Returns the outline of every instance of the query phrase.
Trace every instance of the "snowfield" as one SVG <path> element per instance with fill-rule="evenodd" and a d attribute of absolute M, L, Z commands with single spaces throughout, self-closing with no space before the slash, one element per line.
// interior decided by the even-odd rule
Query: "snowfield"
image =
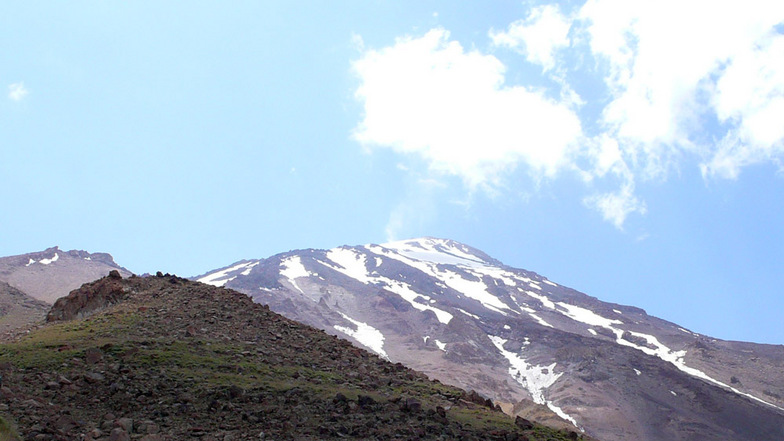
<path fill-rule="evenodd" d="M 332 326 L 337 330 L 352 337 L 366 347 L 386 359 L 390 359 L 384 349 L 383 349 L 385 337 L 379 330 L 365 323 L 355 320 L 340 312 L 343 318 L 355 325 L 356 329 L 336 325 Z"/>
<path fill-rule="evenodd" d="M 560 408 L 547 399 L 547 391 L 564 373 L 555 373 L 556 362 L 546 366 L 530 364 L 523 358 L 519 355 L 505 349 L 506 340 L 500 337 L 488 335 L 493 344 L 497 347 L 499 351 L 508 361 L 510 365 L 509 370 L 510 376 L 522 385 L 531 395 L 534 402 L 545 405 L 562 418 L 569 421 L 577 427 L 579 427 L 575 419 L 569 415 Z"/>
<path fill-rule="evenodd" d="M 229 274 L 256 265 L 259 262 L 245 262 L 234 265 L 228 268 L 210 273 L 196 280 L 199 282 L 219 287 L 223 286 L 230 281 L 235 279 L 237 275 L 229 277 Z"/>

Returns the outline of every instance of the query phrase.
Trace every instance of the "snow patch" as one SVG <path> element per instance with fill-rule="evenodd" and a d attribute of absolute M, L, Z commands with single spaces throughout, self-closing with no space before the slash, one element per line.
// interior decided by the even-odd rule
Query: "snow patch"
<path fill-rule="evenodd" d="M 487 264 L 482 259 L 472 254 L 466 249 L 462 249 L 452 242 L 438 239 L 425 238 L 421 239 L 391 242 L 381 246 L 394 251 L 398 254 L 412 259 L 439 264 L 445 264 L 471 266 L 484 266 Z"/>
<path fill-rule="evenodd" d="M 622 312 L 620 310 L 614 309 L 613 308 L 613 312 L 618 313 L 616 314 L 621 314 L 622 316 Z"/>
<path fill-rule="evenodd" d="M 594 329 L 590 329 L 589 327 L 588 332 L 595 336 L 599 335 L 598 334 Z"/>
<path fill-rule="evenodd" d="M 25 266 L 27 267 L 35 263 L 36 263 L 36 261 L 30 258 L 28 263 Z"/>
<path fill-rule="evenodd" d="M 353 329 L 337 325 L 333 325 L 334 329 L 343 333 L 353 338 L 364 346 L 388 360 L 389 358 L 383 348 L 385 337 L 380 331 L 365 323 L 353 319 L 341 312 L 339 312 L 343 318 L 355 325 L 357 329 Z"/>
<path fill-rule="evenodd" d="M 487 291 L 488 287 L 484 282 L 468 280 L 453 272 L 447 270 L 444 271 L 442 280 L 451 288 L 462 293 L 468 297 L 478 301 L 484 306 L 489 309 L 503 313 L 501 310 L 505 309 L 509 310 L 510 308 L 496 297 Z"/>
<path fill-rule="evenodd" d="M 670 392 L 673 396 L 677 396 L 677 393 L 671 390 L 670 391 Z"/>
<path fill-rule="evenodd" d="M 687 366 L 684 361 L 686 350 L 674 351 L 660 342 L 655 336 L 633 331 L 628 331 L 631 335 L 646 340 L 649 346 L 640 346 L 622 338 L 624 330 L 612 326 L 624 323 L 619 320 L 605 318 L 587 309 L 574 305 L 570 305 L 562 302 L 554 303 L 544 296 L 525 290 L 526 294 L 539 300 L 543 305 L 577 321 L 591 325 L 603 327 L 612 331 L 616 336 L 616 343 L 633 348 L 661 359 L 672 364 L 681 371 L 762 403 L 771 406 L 780 410 L 784 410 L 783 408 L 741 391 L 709 376 L 700 370 Z M 542 320 L 530 312 L 528 313 L 535 319 Z M 595 331 L 588 329 L 591 333 L 595 335 Z"/>
<path fill-rule="evenodd" d="M 437 347 L 442 351 L 446 352 L 446 343 L 444 343 L 436 339 L 435 342 Z"/>
<path fill-rule="evenodd" d="M 511 328 L 510 326 L 505 324 L 503 327 L 505 330 L 510 330 Z"/>
<path fill-rule="evenodd" d="M 430 263 L 408 258 L 393 251 L 376 245 L 366 245 L 365 248 L 375 254 L 381 255 L 401 262 L 411 267 L 419 270 L 432 277 L 438 279 L 440 278 L 433 268 L 435 268 L 435 264 Z"/>
<path fill-rule="evenodd" d="M 551 309 L 576 321 L 590 325 L 603 327 L 617 331 L 612 325 L 615 324 L 622 324 L 622 321 L 614 319 L 608 319 L 599 315 L 588 309 L 562 302 L 553 302 L 544 295 L 538 294 L 531 291 L 524 291 L 527 295 L 540 301 L 544 307 Z M 596 335 L 595 331 L 588 329 L 592 334 Z M 533 315 L 528 309 L 529 315 Z"/>
<path fill-rule="evenodd" d="M 387 289 L 398 295 L 405 300 L 415 308 L 421 311 L 433 311 L 440 323 L 447 324 L 452 320 L 453 315 L 447 312 L 429 305 L 423 304 L 416 301 L 419 297 L 432 303 L 435 301 L 427 296 L 422 295 L 414 291 L 408 284 L 383 277 L 379 277 L 372 280 L 385 284 Z"/>
<path fill-rule="evenodd" d="M 711 377 L 698 369 L 690 367 L 685 364 L 684 358 L 687 353 L 685 350 L 677 351 L 672 350 L 663 344 L 654 336 L 642 333 L 632 331 L 628 331 L 633 336 L 645 339 L 648 344 L 655 347 L 656 349 L 644 346 L 639 346 L 622 338 L 623 332 L 622 330 L 610 327 L 616 333 L 616 342 L 621 345 L 632 347 L 649 355 L 652 355 L 672 364 L 677 368 L 683 372 L 706 381 L 722 387 L 735 393 L 749 398 L 780 410 L 784 410 L 784 408 L 780 407 L 747 393 L 745 393 L 733 387 Z"/>
<path fill-rule="evenodd" d="M 622 324 L 621 320 L 609 319 L 605 318 L 585 308 L 561 302 L 557 302 L 557 306 L 565 310 L 566 311 L 557 311 L 572 319 L 592 326 L 609 327 L 613 324 Z"/>
<path fill-rule="evenodd" d="M 545 279 L 544 278 L 543 283 L 545 283 L 552 286 L 556 287 L 558 286 L 557 284 Z"/>
<path fill-rule="evenodd" d="M 577 424 L 575 420 L 561 409 L 546 399 L 545 395 L 548 388 L 554 384 L 563 374 L 554 372 L 557 363 L 553 363 L 547 366 L 530 364 L 522 357 L 503 348 L 507 340 L 500 337 L 488 335 L 488 337 L 510 364 L 509 371 L 510 376 L 527 390 L 531 395 L 534 402 L 546 405 L 561 417 L 571 422 L 577 427 Z"/>
<path fill-rule="evenodd" d="M 295 279 L 302 277 L 308 277 L 314 274 L 306 270 L 299 256 L 292 256 L 283 260 L 280 265 L 282 269 L 279 273 L 287 278 L 294 287 L 302 293 L 304 294 L 304 292 L 298 285 Z"/>
<path fill-rule="evenodd" d="M 366 249 L 375 254 L 397 260 L 430 276 L 443 282 L 450 288 L 478 301 L 485 307 L 507 316 L 505 310 L 512 310 L 499 299 L 487 291 L 488 287 L 481 281 L 481 275 L 489 275 L 500 279 L 514 286 L 513 274 L 494 267 L 487 266 L 485 262 L 450 243 L 446 241 L 435 239 L 419 239 L 408 241 L 392 242 L 382 246 L 374 245 L 365 245 Z M 480 280 L 476 281 L 468 280 L 455 272 L 439 268 L 439 265 L 457 265 L 462 267 L 471 274 L 477 276 Z"/>
<path fill-rule="evenodd" d="M 540 301 L 544 307 L 555 310 L 555 304 L 546 297 L 546 296 L 535 293 L 531 291 L 524 291 L 525 293 L 526 294 Z"/>
<path fill-rule="evenodd" d="M 603 317 L 587 309 L 561 302 L 555 304 L 545 297 L 526 290 L 526 294 L 541 301 L 543 305 L 573 319 L 590 325 L 603 327 L 612 331 L 616 336 L 616 343 L 636 349 L 649 355 L 655 356 L 672 364 L 681 371 L 719 386 L 764 404 L 771 406 L 780 410 L 784 410 L 783 408 L 741 391 L 713 378 L 701 371 L 686 365 L 684 359 L 686 355 L 686 350 L 675 351 L 661 343 L 655 336 L 633 331 L 627 331 L 633 336 L 644 339 L 649 346 L 640 346 L 622 338 L 624 330 L 614 327 L 615 324 L 623 324 L 623 321 Z M 529 312 L 532 318 L 540 320 L 534 313 Z M 596 335 L 595 331 L 588 329 L 592 334 Z"/>
<path fill-rule="evenodd" d="M 228 274 L 239 270 L 253 264 L 254 263 L 244 262 L 225 269 L 221 270 L 208 274 L 201 278 L 197 279 L 198 282 L 220 287 L 223 286 L 228 282 L 236 278 L 236 276 L 232 277 L 228 277 Z"/>
<path fill-rule="evenodd" d="M 55 253 L 53 257 L 48 259 L 42 259 L 38 262 L 44 265 L 48 265 L 58 260 L 59 258 L 59 254 L 57 253 Z"/>
<path fill-rule="evenodd" d="M 497 336 L 489 335 L 490 340 L 498 349 L 502 356 L 506 358 L 510 364 L 509 372 L 512 377 L 528 390 L 535 402 L 539 404 L 545 404 L 544 392 L 563 375 L 563 373 L 554 373 L 555 363 L 545 366 L 530 364 L 523 358 L 512 352 L 503 348 L 507 340 Z"/>
<path fill-rule="evenodd" d="M 250 273 L 253 267 L 257 266 L 260 262 L 256 262 L 246 267 L 248 268 L 241 272 L 241 275 L 246 276 L 248 276 Z"/>
<path fill-rule="evenodd" d="M 513 300 L 518 307 L 521 311 L 526 313 L 538 323 L 544 326 L 554 328 L 552 325 L 547 322 L 537 315 L 535 310 L 531 308 L 525 303 L 521 305 L 513 296 L 512 298 Z"/>
<path fill-rule="evenodd" d="M 452 314 L 430 305 L 415 301 L 420 298 L 430 303 L 436 302 L 428 296 L 417 293 L 406 283 L 380 276 L 372 276 L 368 273 L 366 256 L 350 249 L 342 248 L 338 248 L 328 251 L 327 258 L 338 265 L 339 267 L 330 265 L 325 262 L 319 262 L 364 284 L 384 285 L 386 289 L 398 295 L 410 304 L 416 309 L 422 311 L 432 311 L 440 322 L 447 325 L 453 317 Z"/>
<path fill-rule="evenodd" d="M 637 370 L 639 369 L 634 368 L 633 369 L 637 376 L 640 376 L 641 375 L 641 371 Z"/>
<path fill-rule="evenodd" d="M 372 281 L 368 274 L 367 267 L 366 256 L 358 253 L 353 250 L 344 248 L 337 248 L 328 251 L 326 257 L 343 268 L 331 267 L 348 276 L 357 280 L 362 283 L 368 284 Z"/>
<path fill-rule="evenodd" d="M 512 273 L 499 268 L 493 267 L 475 267 L 470 270 L 466 270 L 466 271 L 475 275 L 481 279 L 483 275 L 489 276 L 495 279 L 503 281 L 504 284 L 511 287 L 518 286 L 514 278 L 516 276 Z"/>
<path fill-rule="evenodd" d="M 558 415 L 560 417 L 565 420 L 569 421 L 576 427 L 580 428 L 580 430 L 584 432 L 584 430 L 579 427 L 575 419 L 566 413 L 559 407 L 555 406 L 552 402 L 548 401 L 546 404 L 548 408 Z"/>
<path fill-rule="evenodd" d="M 457 309 L 458 311 L 466 315 L 475 319 L 479 320 L 482 319 L 478 316 L 470 313 L 462 309 L 458 308 Z"/>
<path fill-rule="evenodd" d="M 543 319 L 532 312 L 529 312 L 528 314 L 541 325 L 548 327 L 554 328 L 554 327 Z"/>

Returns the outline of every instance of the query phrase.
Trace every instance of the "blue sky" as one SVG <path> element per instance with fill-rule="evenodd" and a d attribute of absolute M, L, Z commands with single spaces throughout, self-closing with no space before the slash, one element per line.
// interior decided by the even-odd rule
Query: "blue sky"
<path fill-rule="evenodd" d="M 119 263 L 138 273 L 160 270 L 190 277 L 245 258 L 259 258 L 294 249 L 370 243 L 428 235 L 455 239 L 476 247 L 510 265 L 528 269 L 606 301 L 638 306 L 657 316 L 719 338 L 784 344 L 784 209 L 784 3 L 772 1 L 742 3 L 596 0 L 585 2 L 443 2 L 439 1 L 247 2 L 124 2 L 14 3 L 0 10 L 0 228 L 0 255 L 20 254 L 52 246 L 110 252 Z"/>

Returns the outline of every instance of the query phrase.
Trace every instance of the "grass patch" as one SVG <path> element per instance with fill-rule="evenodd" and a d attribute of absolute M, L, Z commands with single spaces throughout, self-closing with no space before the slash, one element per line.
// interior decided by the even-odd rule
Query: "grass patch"
<path fill-rule="evenodd" d="M 511 431 L 520 430 L 515 426 L 513 418 L 505 414 L 498 412 L 492 412 L 486 409 L 478 408 L 473 409 L 467 408 L 454 407 L 448 412 L 448 417 L 455 420 L 466 426 L 470 426 L 476 429 L 491 431 L 500 429 Z M 572 441 L 567 431 L 552 428 L 534 423 L 534 428 L 526 432 L 527 436 L 532 440 L 543 441 Z"/>
<path fill-rule="evenodd" d="M 474 428 L 483 429 L 500 429 L 512 431 L 516 429 L 513 419 L 507 415 L 500 412 L 495 412 L 488 409 L 476 408 L 453 407 L 449 412 L 449 417 L 459 422 L 464 425 L 469 425 Z"/>
<path fill-rule="evenodd" d="M 132 313 L 115 312 L 108 315 L 48 325 L 25 337 L 16 342 L 0 345 L 0 362 L 8 362 L 20 368 L 54 369 L 70 358 L 81 356 L 88 347 L 100 347 L 108 343 L 117 344 L 118 336 L 124 335 L 127 329 L 136 323 L 138 316 Z"/>
<path fill-rule="evenodd" d="M 15 426 L 4 417 L 0 414 L 0 441 L 21 441 L 21 437 L 19 436 Z"/>

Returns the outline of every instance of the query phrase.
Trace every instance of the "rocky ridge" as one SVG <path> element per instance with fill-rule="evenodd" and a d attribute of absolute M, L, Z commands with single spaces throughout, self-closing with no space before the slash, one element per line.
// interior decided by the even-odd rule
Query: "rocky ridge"
<path fill-rule="evenodd" d="M 357 348 L 346 341 L 282 317 L 240 293 L 171 276 L 122 278 L 118 271 L 84 286 L 57 302 L 48 315 L 48 324 L 13 342 L 0 345 L 0 413 L 13 423 L 23 440 L 155 440 L 362 439 L 562 440 L 591 438 L 572 432 L 555 430 L 522 419 L 512 420 L 486 398 L 429 380 L 424 375 Z"/>

